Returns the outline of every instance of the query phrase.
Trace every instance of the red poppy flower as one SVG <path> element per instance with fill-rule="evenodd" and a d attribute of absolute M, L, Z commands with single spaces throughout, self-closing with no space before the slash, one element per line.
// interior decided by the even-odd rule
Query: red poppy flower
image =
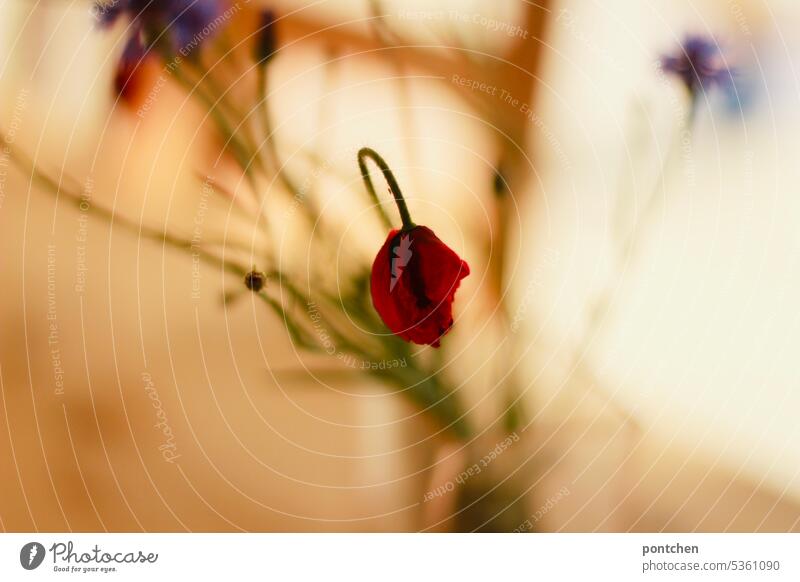
<path fill-rule="evenodd" d="M 121 61 L 117 68 L 114 79 L 114 90 L 122 102 L 133 106 L 137 106 L 141 100 L 142 92 L 142 84 L 140 67 L 140 63 L 128 61 Z"/>
<path fill-rule="evenodd" d="M 371 278 L 371 294 L 374 307 L 384 322 L 394 334 L 410 342 L 438 347 L 442 336 L 448 332 L 453 324 L 452 305 L 455 293 L 461 282 L 470 272 L 468 264 L 438 238 L 428 227 L 415 226 L 409 229 L 392 230 L 373 263 Z"/>
<path fill-rule="evenodd" d="M 115 94 L 121 102 L 131 108 L 136 108 L 143 104 L 147 97 L 147 93 L 151 90 L 155 76 L 156 65 L 153 53 L 148 53 L 147 48 L 143 43 L 141 33 L 136 33 L 128 41 L 116 69 L 114 79 L 114 88 Z"/>

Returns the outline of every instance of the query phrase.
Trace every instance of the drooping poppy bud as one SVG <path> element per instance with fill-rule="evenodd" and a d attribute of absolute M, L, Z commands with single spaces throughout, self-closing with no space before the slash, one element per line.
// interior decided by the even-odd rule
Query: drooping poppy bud
<path fill-rule="evenodd" d="M 374 260 L 370 280 L 371 295 L 374 307 L 391 332 L 409 342 L 439 347 L 441 337 L 448 333 L 453 324 L 452 304 L 461 280 L 470 273 L 469 265 L 438 238 L 431 229 L 413 223 L 395 177 L 382 157 L 370 148 L 362 148 L 358 154 L 358 162 L 367 189 L 378 205 L 377 195 L 370 179 L 365 160 L 369 158 L 381 169 L 393 195 L 402 219 L 403 229 L 393 229 Z"/>
<path fill-rule="evenodd" d="M 392 230 L 373 263 L 371 278 L 371 294 L 374 307 L 384 322 L 394 334 L 409 342 L 439 346 L 441 337 L 449 331 L 453 324 L 452 304 L 461 280 L 470 274 L 469 265 L 438 238 L 430 228 L 417 226 L 409 230 Z"/>

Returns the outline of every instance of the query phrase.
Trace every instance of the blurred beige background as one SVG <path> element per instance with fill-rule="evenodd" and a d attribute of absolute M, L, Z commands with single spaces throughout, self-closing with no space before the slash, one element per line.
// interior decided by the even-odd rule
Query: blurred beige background
<path fill-rule="evenodd" d="M 799 403 L 793 354 L 798 330 L 792 300 L 800 280 L 795 271 L 793 123 L 797 93 L 792 58 L 800 10 L 790 2 L 553 2 L 537 7 L 515 0 L 494 3 L 440 2 L 443 16 L 423 19 L 403 11 L 432 10 L 431 3 L 384 2 L 390 28 L 403 42 L 422 46 L 388 59 L 369 26 L 367 4 L 356 2 L 277 2 L 282 50 L 274 65 L 279 144 L 297 173 L 308 171 L 297 153 L 311 143 L 320 157 L 337 163 L 318 180 L 335 216 L 348 226 L 347 196 L 359 196 L 356 163 L 340 154 L 362 143 L 375 144 L 396 167 L 402 184 L 420 196 L 410 204 L 483 273 L 489 268 L 476 241 L 492 227 L 484 212 L 504 133 L 520 147 L 508 168 L 513 202 L 507 249 L 510 307 L 521 316 L 510 354 L 521 362 L 525 406 L 533 421 L 513 454 L 504 455 L 492 470 L 524 483 L 525 505 L 539 531 L 693 530 L 786 531 L 800 529 L 800 454 L 793 414 Z M 192 258 L 91 218 L 54 199 L 18 172 L 5 168 L 0 195 L 0 250 L 3 290 L 0 342 L 0 525 L 6 530 L 407 531 L 448 529 L 448 506 L 423 503 L 424 493 L 448 477 L 447 444 L 418 412 L 370 378 L 335 374 L 325 387 L 307 374 L 294 350 L 281 323 L 247 297 L 223 306 L 221 295 L 238 283 L 203 269 L 199 299 L 192 296 Z M 99 35 L 87 18 L 87 2 L 3 2 L 1 86 L 3 127 L 18 127 L 13 142 L 55 176 L 92 182 L 92 200 L 144 223 L 190 233 L 200 211 L 204 233 L 253 242 L 246 223 L 231 223 L 223 203 L 201 212 L 190 175 L 211 158 L 216 139 L 200 125 L 202 113 L 169 84 L 144 120 L 113 111 L 108 89 L 122 31 Z M 609 211 L 623 184 L 651 184 L 653 152 L 634 139 L 641 134 L 664 147 L 674 126 L 678 89 L 657 77 L 653 62 L 687 31 L 714 32 L 730 42 L 757 79 L 747 113 L 730 112 L 720 100 L 702 106 L 692 133 L 691 173 L 675 173 L 638 259 L 621 278 L 600 332 L 586 350 L 580 349 L 587 298 L 614 277 L 609 265 Z M 502 406 L 485 364 L 496 337 L 467 338 L 486 318 L 473 298 L 481 278 L 465 280 L 464 317 L 452 345 L 472 416 L 486 426 L 497 419 Z M 535 118 L 453 85 L 455 70 L 504 88 L 535 109 Z M 484 14 L 527 30 L 533 50 L 519 50 L 518 39 L 448 17 L 450 10 Z M 381 232 L 349 228 L 345 241 L 368 256 Z M 164 460 L 164 435 L 153 426 L 166 418 L 176 459 Z M 463 64 L 470 50 L 512 65 Z"/>

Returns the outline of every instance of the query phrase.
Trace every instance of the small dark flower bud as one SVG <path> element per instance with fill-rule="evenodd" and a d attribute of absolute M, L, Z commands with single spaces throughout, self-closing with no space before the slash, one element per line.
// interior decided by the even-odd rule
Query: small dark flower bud
<path fill-rule="evenodd" d="M 257 63 L 262 66 L 266 65 L 269 60 L 273 57 L 276 51 L 275 18 L 274 13 L 270 10 L 264 10 L 261 14 L 259 27 L 256 32 L 256 41 L 254 55 Z"/>
<path fill-rule="evenodd" d="M 245 286 L 251 291 L 258 293 L 263 289 L 266 283 L 266 276 L 263 272 L 257 271 L 255 269 L 246 274 L 244 280 Z"/>

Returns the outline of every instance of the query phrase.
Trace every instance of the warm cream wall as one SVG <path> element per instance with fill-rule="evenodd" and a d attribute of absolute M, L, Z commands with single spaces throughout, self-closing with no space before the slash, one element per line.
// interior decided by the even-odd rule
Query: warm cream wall
<path fill-rule="evenodd" d="M 292 374 L 296 361 L 281 325 L 244 299 L 223 310 L 219 274 L 205 270 L 200 301 L 190 299 L 191 264 L 185 256 L 136 239 L 100 221 L 89 222 L 88 288 L 76 295 L 78 212 L 60 207 L 53 232 L 53 202 L 16 175 L 9 178 L 0 212 L 0 239 L 4 288 L 0 342 L 3 394 L 0 435 L 0 518 L 7 529 L 214 530 L 415 530 L 442 519 L 419 502 L 434 478 L 449 478 L 447 462 L 430 471 L 442 444 L 410 408 L 375 385 L 346 375 L 331 381 L 341 394 Z M 657 342 L 641 345 L 633 324 L 654 325 L 631 312 L 627 336 L 612 328 L 581 374 L 570 374 L 572 320 L 593 272 L 602 227 L 594 194 L 611 195 L 610 166 L 599 156 L 618 145 L 622 112 L 625 75 L 601 75 L 588 91 L 576 79 L 576 63 L 592 45 L 570 43 L 571 65 L 551 61 L 540 113 L 563 146 L 580 189 L 566 189 L 557 147 L 534 130 L 536 179 L 518 191 L 526 227 L 512 287 L 528 311 L 515 338 L 518 355 L 531 346 L 523 378 L 532 381 L 526 401 L 537 420 L 519 451 L 502 462 L 533 487 L 528 504 L 533 512 L 566 485 L 572 491 L 537 527 L 573 530 L 796 529 L 799 510 L 790 500 L 796 461 L 787 425 L 770 421 L 766 452 L 730 437 L 729 423 L 740 423 L 743 436 L 768 425 L 757 415 L 775 412 L 782 383 L 765 383 L 768 397 L 751 415 L 729 405 L 707 436 L 704 426 L 675 424 L 684 412 L 666 407 L 681 385 L 694 392 L 699 384 L 669 376 L 685 353 Z M 111 71 L 96 52 L 103 43 L 84 24 L 82 7 L 65 12 L 49 7 L 45 21 L 30 21 L 31 33 L 9 63 L 29 62 L 31 50 L 48 45 L 41 72 L 31 80 L 21 65 L 5 70 L 1 86 L 5 96 L 30 87 L 20 143 L 55 169 L 67 155 L 75 169 L 85 170 L 97 152 L 95 199 L 156 221 L 165 217 L 179 227 L 190 225 L 198 206 L 186 175 L 212 144 L 178 91 L 166 91 L 148 123 L 137 126 L 118 114 L 100 137 L 110 104 L 103 88 Z M 460 231 L 465 224 L 479 234 L 486 224 L 480 212 L 496 150 L 490 128 L 463 115 L 476 113 L 435 80 L 412 82 L 409 102 L 425 107 L 410 117 L 389 116 L 382 110 L 397 106 L 396 68 L 367 57 L 348 59 L 332 82 L 347 87 L 324 102 L 334 120 L 358 119 L 318 133 L 314 100 L 326 86 L 321 74 L 309 72 L 327 56 L 317 49 L 296 51 L 278 67 L 289 83 L 274 97 L 288 123 L 283 143 L 289 152 L 311 137 L 323 156 L 375 139 L 398 165 L 401 180 L 421 196 L 412 204 L 481 269 L 482 254 Z M 473 381 L 462 391 L 483 422 L 497 419 L 498 405 L 484 363 L 497 338 L 486 330 L 477 343 L 455 333 L 452 344 L 467 347 L 456 367 Z M 57 319 L 66 380 L 64 395 L 56 394 L 47 331 L 48 248 L 55 245 Z M 181 454 L 178 465 L 164 460 L 143 372 L 150 374 Z M 654 357 L 657 362 L 619 362 L 602 375 L 603 393 L 589 388 L 593 365 L 603 367 L 615 347 Z M 345 194 L 356 170 L 343 159 L 340 176 L 328 177 L 325 191 Z M 338 50 L 368 50 L 372 41 L 347 28 Z M 630 52 L 623 38 L 598 27 L 598 43 L 624 55 Z M 462 329 L 483 329 L 486 311 L 476 304 L 465 311 Z M 692 362 L 698 376 L 729 360 L 718 352 Z M 694 323 L 721 334 L 705 317 L 716 294 L 707 292 Z M 289 40 L 309 32 L 307 19 L 290 24 Z M 355 245 L 380 234 L 365 229 L 348 234 Z M 763 355 L 747 365 L 788 371 Z M 602 395 L 618 389 L 621 402 L 607 407 Z M 553 25 L 555 51 L 570 37 Z M 466 280 L 465 305 L 481 280 Z M 727 386 L 721 375 L 707 386 L 716 393 Z M 685 266 L 688 293 L 699 274 Z M 774 328 L 775 341 L 790 340 L 787 329 Z M 196 155 L 182 159 L 187 141 L 195 143 Z M 726 373 L 740 376 L 745 363 L 740 359 Z M 597 74 L 605 69 L 588 60 L 585 73 Z M 409 71 L 429 74 L 423 63 L 413 63 Z M 620 7 L 633 22 L 644 14 Z M 672 309 L 680 310 L 686 301 L 673 295 Z M 599 20 L 575 8 L 583 23 Z M 285 372 L 271 379 L 268 364 Z M 43 124 L 49 132 L 37 151 Z M 775 149 L 768 134 L 762 151 Z M 68 149 L 62 139 L 77 134 Z M 634 423 L 621 422 L 632 409 Z M 536 280 L 532 299 L 524 294 Z M 131 139 L 136 154 L 125 155 Z M 786 457 L 773 455 L 783 445 Z"/>
<path fill-rule="evenodd" d="M 716 33 L 753 84 L 752 101 L 742 116 L 715 96 L 698 111 L 689 152 L 680 156 L 686 163 L 668 173 L 664 205 L 659 205 L 635 262 L 627 265 L 601 333 L 587 351 L 586 362 L 601 373 L 607 391 L 615 393 L 626 410 L 631 410 L 648 434 L 685 449 L 687 467 L 697 462 L 712 472 L 723 470 L 770 488 L 779 499 L 800 496 L 800 455 L 794 411 L 800 406 L 795 350 L 800 329 L 794 316 L 798 284 L 795 235 L 796 117 L 793 54 L 798 41 L 794 25 L 800 16 L 793 3 L 637 3 L 622 1 L 598 3 L 562 2 L 552 32 L 553 52 L 544 69 L 551 88 L 542 92 L 540 113 L 548 132 L 540 131 L 537 140 L 543 184 L 538 219 L 528 230 L 527 245 L 544 252 L 532 259 L 527 277 L 537 279 L 537 319 L 532 319 L 531 333 L 543 332 L 563 343 L 559 356 L 580 342 L 587 299 L 608 283 L 617 285 L 609 242 L 613 204 L 626 188 L 633 190 L 632 204 L 641 202 L 656 178 L 657 158 L 663 157 L 684 97 L 673 84 L 663 85 L 652 66 L 656 58 L 686 32 Z M 656 444 L 650 453 L 657 457 L 662 449 Z M 555 265 L 546 257 L 559 253 Z"/>

